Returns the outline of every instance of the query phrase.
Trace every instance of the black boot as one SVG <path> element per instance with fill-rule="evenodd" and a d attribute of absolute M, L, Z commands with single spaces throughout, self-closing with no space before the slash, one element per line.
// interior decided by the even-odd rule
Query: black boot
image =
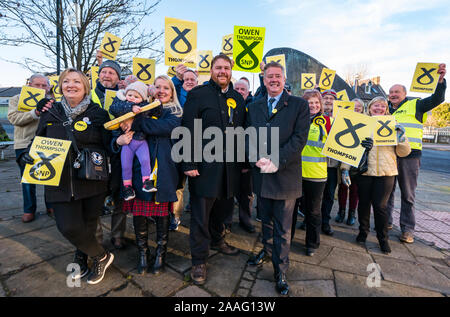
<path fill-rule="evenodd" d="M 349 209 L 349 213 L 346 224 L 350 226 L 354 225 L 355 223 L 356 218 L 355 217 L 355 212 L 357 212 L 353 209 Z"/>
<path fill-rule="evenodd" d="M 165 258 L 167 250 L 168 237 L 169 233 L 169 228 L 170 220 L 168 215 L 163 217 L 155 217 L 156 221 L 157 237 L 157 247 L 155 252 L 155 256 L 153 265 L 151 269 L 151 273 L 156 275 L 164 271 L 165 263 Z"/>
<path fill-rule="evenodd" d="M 149 255 L 148 244 L 148 227 L 147 218 L 143 216 L 133 216 L 133 222 L 136 238 L 136 242 L 138 250 L 138 259 L 137 274 L 143 274 L 148 267 L 148 262 L 147 260 Z"/>
<path fill-rule="evenodd" d="M 336 215 L 335 221 L 338 223 L 342 223 L 344 221 L 345 217 L 345 209 L 340 209 L 338 212 L 337 217 Z"/>

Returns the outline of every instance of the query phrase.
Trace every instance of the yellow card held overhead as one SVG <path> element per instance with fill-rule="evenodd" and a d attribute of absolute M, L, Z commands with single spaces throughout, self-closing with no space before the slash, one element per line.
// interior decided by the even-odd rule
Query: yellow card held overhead
<path fill-rule="evenodd" d="M 262 61 L 264 45 L 265 31 L 265 27 L 256 27 L 234 26 L 233 49 L 233 60 L 235 61 L 233 70 L 240 71 L 258 73 L 260 72 L 260 62 Z"/>
<path fill-rule="evenodd" d="M 92 66 L 90 70 L 91 74 L 91 85 L 92 89 L 96 89 L 94 88 L 96 87 L 99 74 L 98 75 L 99 69 L 99 67 L 97 66 Z"/>
<path fill-rule="evenodd" d="M 355 103 L 350 101 L 346 101 L 336 100 L 333 103 L 333 117 L 336 117 L 339 111 L 339 110 L 344 109 L 354 111 L 355 107 Z"/>
<path fill-rule="evenodd" d="M 434 93 L 435 90 L 438 83 L 439 75 L 436 71 L 440 68 L 438 63 L 418 63 L 415 70 L 411 86 L 410 91 L 426 93 Z"/>
<path fill-rule="evenodd" d="M 221 52 L 226 55 L 230 57 L 233 57 L 233 34 L 230 34 L 223 37 L 222 40 Z"/>
<path fill-rule="evenodd" d="M 316 74 L 314 73 L 302 73 L 301 76 L 301 89 L 314 89 L 316 82 Z"/>
<path fill-rule="evenodd" d="M 195 68 L 196 64 L 197 36 L 197 22 L 186 21 L 172 18 L 165 17 L 165 65 L 171 66 L 175 66 L 181 63 L 188 67 Z"/>
<path fill-rule="evenodd" d="M 337 100 L 346 101 L 350 101 L 346 90 L 344 89 L 338 92 L 336 92 L 337 96 Z"/>
<path fill-rule="evenodd" d="M 114 98 L 116 97 L 117 91 L 107 89 L 105 93 L 104 105 L 104 109 L 108 111 L 108 113 L 109 113 L 109 109 L 112 103 Z M 110 116 L 111 119 L 115 119 L 114 118 L 111 114 L 109 114 Z"/>
<path fill-rule="evenodd" d="M 103 54 L 103 56 L 111 60 L 115 60 L 120 46 L 122 41 L 122 39 L 108 32 L 106 32 L 100 47 L 100 50 Z"/>
<path fill-rule="evenodd" d="M 49 186 L 59 186 L 61 175 L 64 165 L 65 160 L 71 144 L 71 141 L 42 137 L 36 136 L 31 146 L 29 154 L 33 158 L 35 163 L 33 165 L 29 164 L 26 164 L 22 178 L 22 183 L 37 184 Z"/>
<path fill-rule="evenodd" d="M 60 101 L 62 96 L 62 94 L 60 90 L 59 81 L 59 76 L 57 75 L 52 76 L 48 77 L 51 85 L 52 85 L 52 91 L 55 97 L 56 101 Z"/>
<path fill-rule="evenodd" d="M 199 74 L 210 74 L 211 64 L 213 58 L 213 54 L 212 50 L 205 50 L 201 51 L 198 51 L 197 62 L 197 69 Z"/>
<path fill-rule="evenodd" d="M 21 90 L 21 92 L 18 103 L 18 110 L 23 112 L 27 112 L 35 109 L 38 102 L 45 97 L 45 90 L 43 89 L 36 88 L 27 86 L 23 86 Z"/>
<path fill-rule="evenodd" d="M 396 121 L 394 116 L 375 116 L 371 118 L 373 118 L 376 122 L 375 130 L 374 135 L 374 145 L 378 146 L 382 146 L 397 145 L 397 134 L 395 129 Z"/>
<path fill-rule="evenodd" d="M 155 77 L 155 67 L 156 61 L 153 59 L 149 59 L 143 58 L 133 57 L 133 75 L 135 75 L 138 79 L 146 84 L 153 84 Z"/>
<path fill-rule="evenodd" d="M 168 68 L 167 75 L 172 78 L 172 77 L 176 76 L 176 71 L 175 66 L 172 66 Z"/>
<path fill-rule="evenodd" d="M 335 79 L 336 71 L 325 68 L 323 68 L 321 74 L 319 81 L 319 87 L 324 90 L 331 89 Z"/>
<path fill-rule="evenodd" d="M 266 63 L 270 63 L 272 61 L 276 62 L 280 64 L 284 67 L 284 73 L 285 77 L 287 76 L 287 72 L 286 63 L 285 55 L 283 54 L 279 55 L 277 55 L 266 57 Z"/>
<path fill-rule="evenodd" d="M 360 145 L 362 140 L 371 136 L 374 130 L 375 122 L 372 117 L 357 113 L 351 110 L 341 109 L 338 114 L 334 122 L 321 154 L 356 167 L 359 165 L 360 161 L 365 149 Z"/>

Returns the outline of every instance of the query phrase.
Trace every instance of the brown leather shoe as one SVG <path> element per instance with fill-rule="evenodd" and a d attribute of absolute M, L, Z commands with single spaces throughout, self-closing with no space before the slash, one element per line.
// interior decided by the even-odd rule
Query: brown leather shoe
<path fill-rule="evenodd" d="M 22 222 L 24 223 L 28 223 L 34 220 L 35 218 L 34 214 L 32 213 L 24 213 L 22 217 Z"/>
<path fill-rule="evenodd" d="M 194 284 L 198 285 L 202 285 L 205 283 L 206 279 L 206 264 L 202 264 L 198 265 L 195 265 L 192 267 L 190 275 L 192 280 L 193 280 Z"/>
<path fill-rule="evenodd" d="M 228 255 L 235 255 L 239 254 L 239 250 L 223 241 L 221 244 L 211 246 L 211 249 L 214 250 L 218 251 L 223 254 Z"/>
<path fill-rule="evenodd" d="M 409 243 L 409 244 L 414 242 L 414 237 L 412 233 L 410 232 L 402 232 L 402 233 L 399 239 L 400 241 L 405 243 Z"/>

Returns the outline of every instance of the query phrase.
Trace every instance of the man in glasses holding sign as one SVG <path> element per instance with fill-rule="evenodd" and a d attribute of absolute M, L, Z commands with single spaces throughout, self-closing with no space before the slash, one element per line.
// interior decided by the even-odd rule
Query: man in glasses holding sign
<path fill-rule="evenodd" d="M 412 149 L 411 154 L 398 160 L 398 181 L 401 193 L 401 202 L 400 225 L 402 233 L 400 237 L 401 242 L 412 243 L 414 242 L 413 234 L 415 226 L 414 206 L 415 202 L 415 192 L 417 185 L 417 180 L 420 167 L 420 161 L 422 149 L 423 124 L 427 118 L 426 113 L 442 103 L 445 99 L 446 82 L 444 78 L 446 73 L 446 64 L 436 64 L 434 68 L 429 69 L 418 67 L 424 74 L 415 76 L 413 82 L 411 90 L 417 90 L 419 85 L 430 84 L 430 80 L 436 82 L 432 77 L 435 71 L 439 75 L 434 92 L 431 96 L 423 99 L 406 100 L 406 87 L 402 85 L 397 84 L 391 87 L 389 91 L 389 111 L 396 119 L 398 123 L 404 127 Z M 388 213 L 390 226 L 392 226 L 392 213 L 394 205 L 394 200 L 395 184 L 388 203 Z M 429 73 L 430 78 L 425 81 L 424 77 Z"/>

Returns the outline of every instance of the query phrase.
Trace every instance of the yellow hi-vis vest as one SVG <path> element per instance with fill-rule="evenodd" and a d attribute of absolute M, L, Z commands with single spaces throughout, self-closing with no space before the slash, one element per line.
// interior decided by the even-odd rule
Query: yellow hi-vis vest
<path fill-rule="evenodd" d="M 96 103 L 102 108 L 103 108 L 103 104 L 101 103 L 100 99 L 97 95 L 95 91 L 95 88 L 91 90 L 91 100 L 95 103 Z"/>
<path fill-rule="evenodd" d="M 309 178 L 322 179 L 327 178 L 327 157 L 321 154 L 323 148 L 327 137 L 327 133 L 325 127 L 325 119 L 321 116 L 317 116 L 313 121 L 310 126 L 307 142 L 302 152 L 302 178 Z M 313 122 L 321 122 L 320 118 L 323 119 L 323 124 L 317 124 Z"/>
<path fill-rule="evenodd" d="M 405 134 L 408 139 L 410 145 L 412 149 L 422 150 L 423 127 L 423 123 L 416 119 L 416 107 L 417 99 L 407 101 L 396 110 L 393 114 L 397 122 L 405 128 Z M 427 114 L 425 113 L 422 120 L 425 121 L 427 120 Z"/>

